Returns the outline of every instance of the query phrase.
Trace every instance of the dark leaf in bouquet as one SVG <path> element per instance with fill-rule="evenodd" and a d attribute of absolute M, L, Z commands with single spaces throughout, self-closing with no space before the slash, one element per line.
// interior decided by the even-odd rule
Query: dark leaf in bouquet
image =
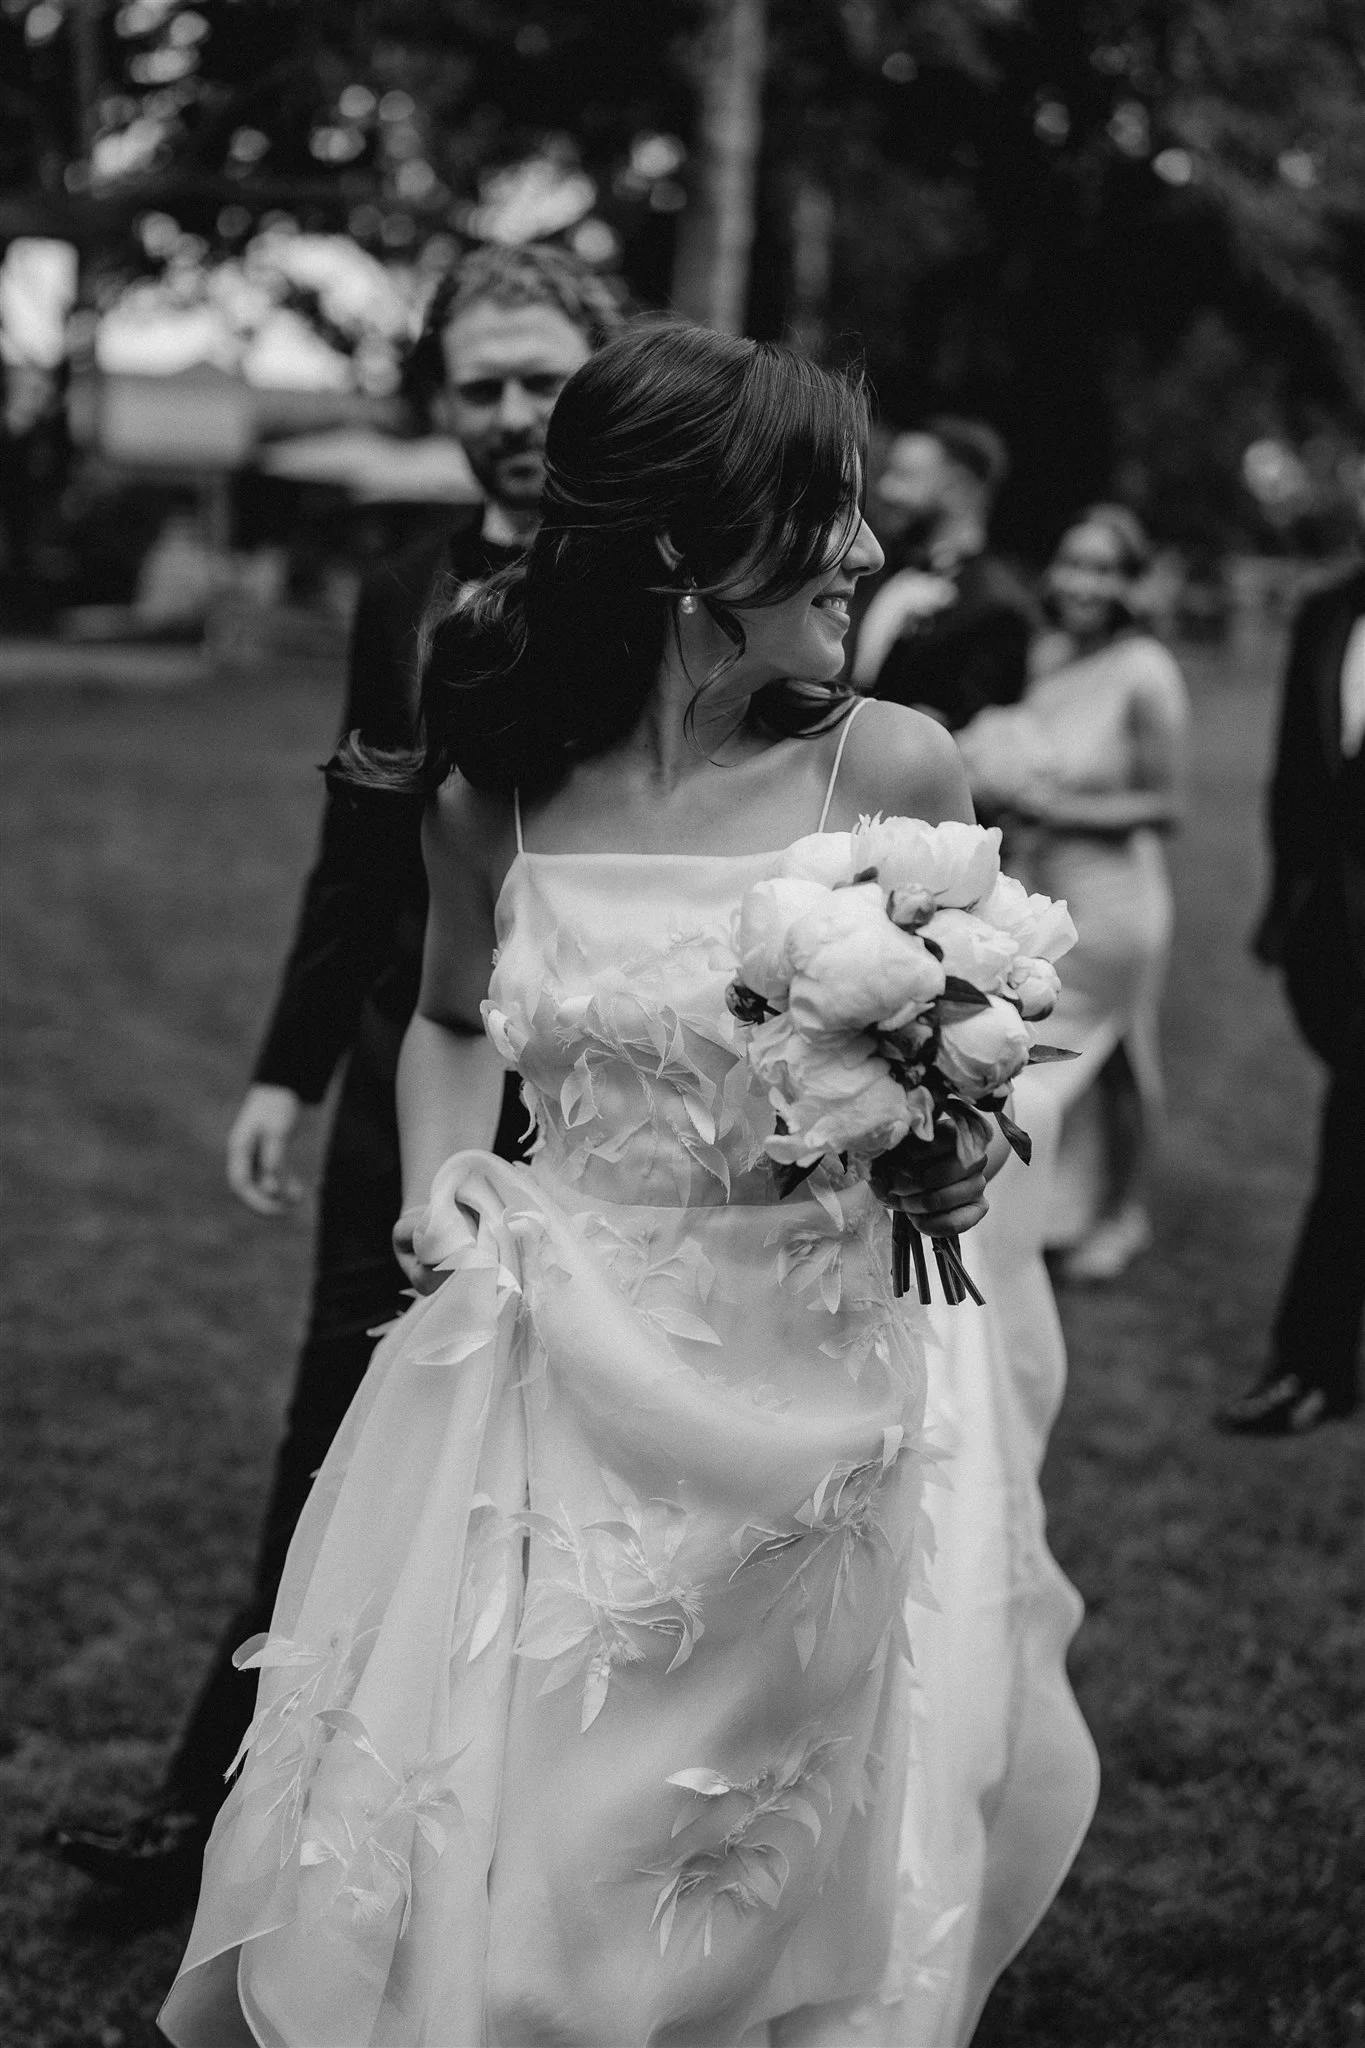
<path fill-rule="evenodd" d="M 851 886 L 858 886 L 870 882 L 878 881 L 878 868 L 874 865 L 860 870 L 853 876 Z"/>
<path fill-rule="evenodd" d="M 932 1007 L 932 1015 L 939 1026 L 960 1021 L 990 1006 L 990 998 L 971 984 L 957 976 L 949 975 L 946 980 L 944 993 L 937 998 Z"/>
<path fill-rule="evenodd" d="M 774 1181 L 780 1199 L 785 1199 L 806 1181 L 820 1162 L 818 1160 L 806 1165 L 791 1163 L 780 1164 L 774 1168 Z"/>
<path fill-rule="evenodd" d="M 943 996 L 939 998 L 940 1006 L 944 1000 L 964 1005 L 973 1010 L 989 1007 L 990 997 L 975 986 L 959 976 L 950 975 L 946 978 Z"/>
<path fill-rule="evenodd" d="M 1028 1133 L 1011 1118 L 1003 1108 L 997 1108 L 994 1112 L 997 1124 L 1013 1150 L 1025 1165 L 1031 1164 L 1033 1147 L 1031 1138 Z"/>
<path fill-rule="evenodd" d="M 1075 1050 L 1036 1043 L 1030 1048 L 1028 1065 L 1056 1063 L 1071 1060 L 1080 1056 Z"/>
<path fill-rule="evenodd" d="M 728 985 L 725 993 L 727 1006 L 731 1012 L 740 1022 L 750 1025 L 758 1025 L 778 1012 L 761 995 L 737 980 Z"/>
<path fill-rule="evenodd" d="M 785 1162 L 773 1165 L 773 1178 L 780 1199 L 784 1199 L 803 1183 L 813 1172 L 820 1161 L 816 1160 L 806 1165 Z M 775 1118 L 775 1132 L 781 1136 L 787 1135 L 790 1127 L 779 1113 Z"/>
<path fill-rule="evenodd" d="M 921 942 L 932 957 L 941 962 L 944 956 L 942 947 L 934 940 L 927 938 L 922 938 Z M 948 979 L 956 979 L 955 976 Z"/>
<path fill-rule="evenodd" d="M 903 1067 L 918 1068 L 929 1056 L 929 1050 L 935 1039 L 935 1025 L 926 1018 L 917 1018 L 891 1032 L 878 1033 L 878 1049 L 884 1057 Z"/>

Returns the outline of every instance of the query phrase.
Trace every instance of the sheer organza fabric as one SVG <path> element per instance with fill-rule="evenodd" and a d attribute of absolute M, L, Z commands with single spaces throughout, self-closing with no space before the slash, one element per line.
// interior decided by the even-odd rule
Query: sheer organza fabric
<path fill-rule="evenodd" d="M 738 896 L 778 859 L 520 855 L 501 895 L 488 1031 L 521 1072 L 542 1139 L 529 1168 L 462 1153 L 437 1178 L 431 1223 L 452 1275 L 389 1333 L 320 1475 L 294 1543 L 261 1668 L 258 1712 L 242 1769 L 213 1834 L 191 1943 L 160 2023 L 181 2048 L 257 2042 L 281 2048 L 726 2048 L 743 2040 L 800 2048 L 930 2048 L 967 2039 L 986 1989 L 1058 1884 L 1094 1801 L 1094 1757 L 1066 1683 L 1062 1658 L 1079 1609 L 1044 1545 L 1035 1470 L 1060 1385 L 1061 1353 L 1025 1202 L 1007 1195 L 981 1232 L 990 1307 L 929 1313 L 890 1298 L 889 1227 L 865 1187 L 825 1173 L 779 1204 L 761 1151 L 772 1113 L 752 1088 L 724 999 Z"/>

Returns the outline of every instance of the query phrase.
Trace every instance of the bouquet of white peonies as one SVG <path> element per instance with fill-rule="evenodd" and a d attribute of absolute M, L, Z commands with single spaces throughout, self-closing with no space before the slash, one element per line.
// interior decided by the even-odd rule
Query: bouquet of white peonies
<path fill-rule="evenodd" d="M 738 974 L 727 991 L 728 1007 L 749 1030 L 746 1054 L 776 1113 L 776 1130 L 766 1144 L 785 1195 L 830 1155 L 875 1180 L 954 1145 L 965 1166 L 982 1154 L 992 1113 L 1015 1151 L 1027 1162 L 1030 1141 L 1008 1114 L 1009 1083 L 1028 1063 L 1072 1055 L 1035 1043 L 1031 1025 L 1049 1015 L 1060 991 L 1055 963 L 1076 941 L 1066 904 L 1032 893 L 1000 870 L 1000 831 L 953 821 L 935 826 L 904 817 L 862 819 L 853 832 L 812 834 L 786 850 L 775 875 L 749 888 L 734 921 Z M 895 1293 L 908 1292 L 912 1261 L 922 1302 L 930 1299 L 928 1269 L 919 1235 L 899 1209 L 893 1219 Z M 931 1240 L 946 1300 L 982 1299 L 966 1273 L 954 1242 L 945 1235 Z"/>

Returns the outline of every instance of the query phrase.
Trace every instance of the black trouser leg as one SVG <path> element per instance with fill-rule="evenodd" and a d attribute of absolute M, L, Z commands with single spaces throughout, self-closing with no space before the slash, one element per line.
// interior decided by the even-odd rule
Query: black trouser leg
<path fill-rule="evenodd" d="M 312 1329 L 303 1348 L 285 1432 L 277 1457 L 260 1540 L 251 1594 L 225 1627 L 208 1673 L 167 1770 L 162 1791 L 166 1804 L 212 1816 L 225 1793 L 224 1777 L 253 1713 L 258 1673 L 237 1671 L 231 1654 L 250 1636 L 268 1629 L 289 1544 L 312 1483 L 365 1372 L 376 1341 L 367 1330 L 390 1317 L 398 1309 L 397 1285 L 401 1278 L 394 1267 L 393 1291 L 357 1329 Z"/>
<path fill-rule="evenodd" d="M 1323 1105 L 1315 1188 L 1305 1215 L 1274 1321 L 1273 1354 L 1278 1367 L 1298 1374 L 1307 1385 L 1321 1388 L 1334 1408 L 1350 1407 L 1357 1394 L 1357 1365 L 1365 1316 L 1365 1075 L 1335 1070 Z"/>

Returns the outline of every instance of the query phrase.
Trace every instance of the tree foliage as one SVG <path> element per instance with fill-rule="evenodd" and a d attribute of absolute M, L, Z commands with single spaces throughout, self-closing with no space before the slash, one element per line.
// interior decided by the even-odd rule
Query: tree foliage
<path fill-rule="evenodd" d="M 983 410 L 1007 432 L 1019 458 L 1007 519 L 1019 542 L 1038 547 L 1081 496 L 1125 483 L 1169 526 L 1238 517 L 1229 464 L 1248 433 L 1359 427 L 1365 411 L 1365 72 L 1357 0 L 768 0 L 767 75 L 748 326 L 837 353 L 861 346 L 891 417 L 947 406 Z M 496 168 L 536 154 L 594 181 L 596 218 L 618 241 L 631 282 L 646 303 L 669 297 L 682 207 L 707 181 L 685 152 L 705 130 L 708 0 L 109 0 L 5 0 L 0 17 L 0 170 L 6 189 L 62 207 L 123 267 L 159 260 L 132 230 L 150 212 L 170 216 L 214 251 L 233 250 L 273 215 L 348 231 L 377 252 L 405 260 L 479 230 L 479 197 Z M 1148 429 L 1181 417 L 1223 484 L 1193 498 Z"/>
<path fill-rule="evenodd" d="M 1142 443 L 1142 414 L 1158 390 L 1205 360 L 1210 332 L 1223 333 L 1236 371 L 1195 443 L 1222 478 L 1217 527 L 1233 516 L 1226 441 L 1243 428 L 1303 433 L 1324 416 L 1355 423 L 1365 416 L 1365 59 L 1348 0 L 936 0 L 907 5 L 864 0 L 822 12 L 785 0 L 786 55 L 775 58 L 769 145 L 779 162 L 813 162 L 836 194 L 832 304 L 863 339 L 885 408 L 899 418 L 943 404 L 983 410 L 1005 429 L 1019 456 L 1007 519 L 1018 542 L 1035 546 L 1086 495 L 1127 481 L 1169 527 L 1196 514 Z"/>

